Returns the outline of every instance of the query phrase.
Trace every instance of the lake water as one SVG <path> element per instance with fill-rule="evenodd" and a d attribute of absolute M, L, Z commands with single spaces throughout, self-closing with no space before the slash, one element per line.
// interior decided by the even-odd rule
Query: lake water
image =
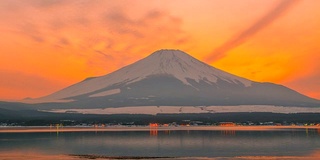
<path fill-rule="evenodd" d="M 183 157 L 224 157 L 247 156 L 300 156 L 309 155 L 320 150 L 320 136 L 318 130 L 304 129 L 298 130 L 261 131 L 159 131 L 155 130 L 147 131 L 123 131 L 101 132 L 77 132 L 45 133 L 0 133 L 0 152 L 13 151 L 19 151 L 24 152 L 33 151 L 37 151 L 48 154 L 89 154 L 113 156 L 130 156 Z"/>

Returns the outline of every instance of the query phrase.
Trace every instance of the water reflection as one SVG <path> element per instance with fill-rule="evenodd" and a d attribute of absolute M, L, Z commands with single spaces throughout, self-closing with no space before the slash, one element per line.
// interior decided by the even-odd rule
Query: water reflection
<path fill-rule="evenodd" d="M 96 154 L 114 156 L 161 156 L 184 157 L 188 156 L 195 157 L 214 157 L 237 156 L 294 156 L 307 155 L 320 148 L 320 143 L 319 130 L 295 130 L 273 131 L 234 131 L 230 130 L 224 131 L 166 131 L 156 127 L 149 130 L 151 131 L 132 131 L 126 132 L 122 131 L 106 132 L 59 132 L 59 134 L 51 133 L 0 133 L 0 151 L 9 151 L 14 149 L 25 150 L 32 148 L 39 150 L 46 153 L 59 154 Z"/>
<path fill-rule="evenodd" d="M 221 133 L 221 135 L 228 136 L 232 136 L 236 135 L 236 131 L 234 130 L 222 130 Z"/>
<path fill-rule="evenodd" d="M 150 135 L 153 136 L 157 136 L 158 134 L 158 129 L 150 129 Z"/>
<path fill-rule="evenodd" d="M 150 130 L 150 135 L 153 136 L 157 136 L 158 134 L 158 123 L 151 123 L 149 124 Z"/>
<path fill-rule="evenodd" d="M 161 130 L 159 131 L 158 128 L 150 128 L 149 132 L 150 134 L 150 136 L 158 136 L 158 132 L 162 132 L 164 135 L 170 135 L 170 132 L 172 131 L 168 130 Z"/>

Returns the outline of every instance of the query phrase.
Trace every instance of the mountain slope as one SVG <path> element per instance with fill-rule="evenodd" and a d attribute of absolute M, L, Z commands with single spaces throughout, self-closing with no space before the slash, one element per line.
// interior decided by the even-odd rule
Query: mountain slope
<path fill-rule="evenodd" d="M 179 50 L 160 50 L 137 62 L 127 66 L 105 76 L 90 78 L 52 94 L 32 101 L 37 102 L 61 102 L 53 104 L 47 104 L 47 106 L 63 108 L 100 108 L 126 106 L 171 105 L 183 105 L 187 106 L 196 105 L 271 105 L 294 106 L 320 106 L 318 100 L 312 99 L 296 92 L 283 86 L 270 83 L 260 83 L 236 76 L 220 70 L 206 64 L 198 60 Z"/>

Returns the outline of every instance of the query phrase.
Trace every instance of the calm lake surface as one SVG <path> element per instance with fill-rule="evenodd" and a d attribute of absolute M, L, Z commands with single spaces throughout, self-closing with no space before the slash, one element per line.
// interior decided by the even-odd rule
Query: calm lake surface
<path fill-rule="evenodd" d="M 320 136 L 318 130 L 307 129 L 293 130 L 261 131 L 159 131 L 155 130 L 147 131 L 123 131 L 101 132 L 77 132 L 45 133 L 0 133 L 0 152 L 15 151 L 27 152 L 30 151 L 37 151 L 48 154 L 89 154 L 113 156 L 154 156 L 161 157 L 165 156 L 174 157 L 224 157 L 247 156 L 301 156 L 308 155 L 320 150 Z"/>

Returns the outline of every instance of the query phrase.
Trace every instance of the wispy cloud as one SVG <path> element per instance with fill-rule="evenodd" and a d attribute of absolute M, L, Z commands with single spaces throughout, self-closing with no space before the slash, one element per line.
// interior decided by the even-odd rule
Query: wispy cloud
<path fill-rule="evenodd" d="M 95 52 L 101 55 L 105 58 L 109 60 L 114 60 L 114 57 L 103 52 L 98 50 L 95 50 Z"/>
<path fill-rule="evenodd" d="M 70 45 L 75 49 L 81 47 L 81 50 L 92 50 L 89 54 L 96 55 L 94 50 L 98 50 L 113 56 L 121 50 L 125 54 L 120 56 L 126 56 L 140 58 L 127 53 L 146 51 L 142 48 L 149 48 L 145 53 L 164 47 L 177 45 L 177 47 L 184 46 L 192 37 L 182 29 L 183 21 L 181 17 L 175 17 L 164 8 L 154 9 L 145 8 L 140 14 L 132 14 L 131 5 L 136 5 L 138 4 L 130 1 L 99 1 L 77 0 L 64 1 L 62 0 L 50 0 L 46 1 L 36 0 L 31 0 L 27 2 L 23 1 L 4 1 L 0 3 L 6 6 L 4 9 L 11 6 L 12 10 L 0 11 L 0 18 L 3 18 L 6 23 L 2 27 L 3 30 L 9 30 L 18 37 L 24 36 L 36 42 L 46 42 L 46 45 L 57 46 L 65 46 Z M 104 48 L 95 48 L 96 44 L 106 43 Z M 140 47 L 146 45 L 147 43 L 149 47 Z M 69 53 L 72 54 L 79 54 L 77 53 Z"/>
<path fill-rule="evenodd" d="M 283 0 L 273 8 L 265 15 L 254 23 L 248 28 L 236 35 L 236 36 L 232 37 L 227 41 L 213 51 L 206 59 L 206 61 L 212 62 L 222 58 L 231 50 L 244 43 L 251 37 L 261 30 L 267 27 L 268 26 L 277 19 L 281 17 L 283 15 L 293 7 L 293 4 L 297 3 L 300 0 Z"/>

